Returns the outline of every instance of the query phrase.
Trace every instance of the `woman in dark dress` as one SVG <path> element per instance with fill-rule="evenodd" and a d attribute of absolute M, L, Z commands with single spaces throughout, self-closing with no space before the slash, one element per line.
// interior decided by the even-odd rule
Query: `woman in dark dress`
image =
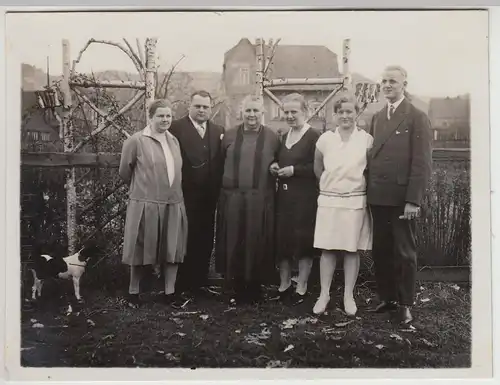
<path fill-rule="evenodd" d="M 229 130 L 225 133 L 222 143 L 222 150 L 224 161 L 224 171 L 218 209 L 216 247 L 216 269 L 224 275 L 227 284 L 233 287 L 236 292 L 236 302 L 256 302 L 262 299 L 261 284 L 272 270 L 274 263 L 274 221 L 275 179 L 270 172 L 270 166 L 276 159 L 279 143 L 276 133 L 261 123 L 264 111 L 262 100 L 253 96 L 247 96 L 243 102 L 243 124 Z"/>
<path fill-rule="evenodd" d="M 313 248 L 315 221 L 315 217 L 317 209 L 318 187 L 314 172 L 314 160 L 315 146 L 320 134 L 306 123 L 307 105 L 301 94 L 293 93 L 284 98 L 283 107 L 290 130 L 283 137 L 280 148 L 277 162 L 271 166 L 271 172 L 278 177 L 278 183 L 276 227 L 276 256 L 279 264 L 281 284 L 278 290 L 280 299 L 291 299 L 294 304 L 302 303 L 307 293 L 307 285 L 312 266 L 314 256 L 319 253 Z M 296 287 L 293 291 L 291 279 L 292 268 L 294 264 L 298 264 L 299 273 Z"/>

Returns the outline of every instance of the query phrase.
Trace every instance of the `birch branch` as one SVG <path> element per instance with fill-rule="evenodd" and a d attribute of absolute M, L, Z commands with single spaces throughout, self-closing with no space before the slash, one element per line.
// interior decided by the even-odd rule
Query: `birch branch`
<path fill-rule="evenodd" d="M 270 67 L 272 61 L 275 55 L 275 53 L 277 46 L 281 40 L 281 38 L 278 38 L 276 42 L 272 45 L 271 50 L 271 54 L 270 54 L 265 67 L 263 75 L 265 77 Z"/>
<path fill-rule="evenodd" d="M 78 97 L 79 97 L 88 104 L 90 108 L 94 110 L 97 113 L 104 119 L 108 119 L 109 116 L 110 115 L 104 112 L 96 106 L 94 104 L 88 97 L 79 90 L 78 89 L 74 89 L 74 91 Z M 119 130 L 122 134 L 123 133 L 127 138 L 131 136 L 128 132 L 121 127 L 117 125 L 115 121 L 110 121 L 109 123 Z"/>
<path fill-rule="evenodd" d="M 168 86 L 170 82 L 172 76 L 176 68 L 179 64 L 185 57 L 185 55 L 182 55 L 180 59 L 174 64 L 170 70 L 164 77 L 162 84 L 159 88 L 160 92 L 165 85 L 164 95 L 163 96 L 165 99 L 167 96 L 167 92 Z"/>
<path fill-rule="evenodd" d="M 124 113 L 128 110 L 144 96 L 145 91 L 140 91 L 123 107 L 116 114 L 111 117 L 107 116 L 106 121 L 102 123 L 86 137 L 76 146 L 75 146 L 71 152 L 75 153 L 80 149 L 94 136 L 98 134 L 108 127 L 113 121 Z"/>
<path fill-rule="evenodd" d="M 143 45 L 142 47 L 138 38 L 136 38 L 136 42 L 138 53 L 140 60 L 144 65 L 145 67 L 145 55 L 143 51 Z"/>
<path fill-rule="evenodd" d="M 128 48 L 130 52 L 133 56 L 134 57 L 136 62 L 139 66 L 141 70 L 140 73 L 142 74 L 145 68 L 145 63 L 142 61 L 141 60 L 134 50 L 130 43 L 124 37 L 123 39 Z"/>
<path fill-rule="evenodd" d="M 74 60 L 71 73 L 74 74 L 75 72 L 76 66 L 80 61 L 83 54 L 88 48 L 92 43 L 103 44 L 114 46 L 122 50 L 133 62 L 142 79 L 143 71 L 140 66 L 133 54 L 125 47 L 121 44 L 116 42 L 105 40 L 98 40 L 91 37 L 84 47 L 79 53 L 76 60 Z"/>

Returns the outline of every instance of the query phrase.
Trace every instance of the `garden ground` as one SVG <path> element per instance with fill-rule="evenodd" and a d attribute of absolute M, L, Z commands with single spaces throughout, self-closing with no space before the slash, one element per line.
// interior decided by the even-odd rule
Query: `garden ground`
<path fill-rule="evenodd" d="M 471 365 L 471 315 L 469 286 L 449 283 L 419 283 L 412 327 L 401 329 L 388 315 L 371 313 L 367 311 L 377 300 L 370 281 L 357 285 L 356 298 L 359 310 L 355 318 L 348 318 L 336 305 L 342 293 L 341 282 L 332 289 L 334 294 L 328 313 L 316 318 L 311 311 L 319 289 L 313 287 L 311 297 L 304 303 L 295 307 L 269 300 L 259 305 L 230 306 L 216 286 L 212 287 L 213 294 L 205 298 L 189 302 L 181 309 L 172 309 L 165 305 L 154 302 L 154 294 L 147 295 L 152 300 L 137 309 L 128 307 L 121 291 L 103 293 L 86 287 L 85 302 L 81 308 L 73 308 L 69 315 L 63 299 L 44 301 L 34 306 L 24 299 L 21 320 L 22 345 L 21 364 L 27 367 L 178 367 L 198 368 L 206 367 L 377 368 L 464 368 Z M 267 287 L 270 294 L 275 287 Z"/>

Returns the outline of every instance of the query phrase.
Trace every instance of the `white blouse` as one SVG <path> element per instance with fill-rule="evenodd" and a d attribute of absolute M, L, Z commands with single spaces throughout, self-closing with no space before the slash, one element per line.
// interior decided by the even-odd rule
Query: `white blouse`
<path fill-rule="evenodd" d="M 155 132 L 152 128 L 148 127 L 146 129 L 147 134 L 159 141 L 162 147 L 165 157 L 168 175 L 169 181 L 170 186 L 172 186 L 175 176 L 175 170 L 174 159 L 170 148 L 167 141 L 166 134 L 159 133 Z"/>
<path fill-rule="evenodd" d="M 338 132 L 339 128 L 334 131 L 328 131 L 321 135 L 316 144 L 316 147 L 323 156 L 323 162 L 324 170 L 320 178 L 320 194 L 318 200 L 318 206 L 335 207 L 341 207 L 353 209 L 360 209 L 366 207 L 366 183 L 364 172 L 367 166 L 367 152 L 372 147 L 373 141 L 373 137 L 364 130 L 355 127 L 349 139 L 344 142 Z"/>

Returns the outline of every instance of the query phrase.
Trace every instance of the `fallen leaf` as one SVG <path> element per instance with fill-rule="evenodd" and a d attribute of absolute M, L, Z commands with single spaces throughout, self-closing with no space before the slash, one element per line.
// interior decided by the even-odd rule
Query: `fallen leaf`
<path fill-rule="evenodd" d="M 428 302 L 431 300 L 428 298 L 422 298 L 420 301 L 423 303 Z"/>
<path fill-rule="evenodd" d="M 429 347 L 434 347 L 437 345 L 429 341 L 424 338 L 419 339 L 426 345 Z"/>
<path fill-rule="evenodd" d="M 304 325 L 308 323 L 315 324 L 319 321 L 317 320 L 319 319 L 311 317 L 307 317 L 307 318 L 299 320 L 298 324 Z"/>
<path fill-rule="evenodd" d="M 192 299 L 187 299 L 183 304 L 182 306 L 181 304 L 181 308 L 184 308 L 191 300 Z"/>
<path fill-rule="evenodd" d="M 377 345 L 375 345 L 376 348 L 380 350 L 383 350 L 381 349 L 385 348 L 385 346 L 381 344 Z"/>
<path fill-rule="evenodd" d="M 176 362 L 180 361 L 180 359 L 172 354 L 173 353 L 167 353 L 166 355 L 165 353 L 165 358 L 170 361 L 174 361 Z"/>
<path fill-rule="evenodd" d="M 223 311 L 225 312 L 223 313 L 231 311 L 236 310 L 236 308 L 232 307 L 230 308 L 229 308 Z"/>
<path fill-rule="evenodd" d="M 202 320 L 206 320 L 210 317 L 207 315 L 200 315 L 200 317 Z"/>
<path fill-rule="evenodd" d="M 260 326 L 263 327 L 267 326 L 267 324 L 265 323 L 261 323 Z"/>
<path fill-rule="evenodd" d="M 266 368 L 288 368 L 291 362 L 291 360 L 285 361 L 276 360 L 272 360 L 267 363 Z"/>
<path fill-rule="evenodd" d="M 284 350 L 284 352 L 287 352 L 293 349 L 294 349 L 294 345 L 291 345 L 291 344 L 287 346 Z"/>
<path fill-rule="evenodd" d="M 289 319 L 285 321 L 283 321 L 283 325 L 285 325 L 281 328 L 286 329 L 290 329 L 294 327 L 298 322 L 298 320 L 296 319 Z"/>
<path fill-rule="evenodd" d="M 395 339 L 399 341 L 402 341 L 403 339 L 402 337 L 396 334 L 391 334 L 390 337 L 391 338 Z"/>
<path fill-rule="evenodd" d="M 344 337 L 340 336 L 327 335 L 326 338 L 328 340 L 333 340 L 337 341 L 342 340 L 342 338 Z"/>
<path fill-rule="evenodd" d="M 239 329 L 237 330 L 235 330 L 236 335 L 237 334 L 240 334 L 241 332 L 241 330 Z"/>
<path fill-rule="evenodd" d="M 35 323 L 39 322 L 37 320 L 32 318 L 30 321 L 32 324 Z"/>
<path fill-rule="evenodd" d="M 177 317 L 181 315 L 192 315 L 200 313 L 197 311 L 193 311 L 187 312 L 187 311 L 185 312 L 178 312 L 172 313 L 172 316 Z"/>
<path fill-rule="evenodd" d="M 355 356 L 354 355 L 353 360 L 355 363 L 356 363 L 360 362 L 360 358 Z"/>
<path fill-rule="evenodd" d="M 420 290 L 422 290 L 422 291 L 426 289 L 422 286 L 420 286 Z"/>
<path fill-rule="evenodd" d="M 175 334 L 181 337 L 185 337 L 187 335 L 184 333 L 180 332 L 176 332 Z"/>
<path fill-rule="evenodd" d="M 401 332 L 405 332 L 416 333 L 416 330 L 414 329 L 410 329 L 411 328 L 407 329 L 400 329 Z"/>
<path fill-rule="evenodd" d="M 361 340 L 363 344 L 368 345 L 373 345 L 374 342 L 370 340 L 367 340 L 363 339 Z"/>
<path fill-rule="evenodd" d="M 371 302 L 371 298 L 367 298 L 366 301 L 367 304 Z"/>
<path fill-rule="evenodd" d="M 352 323 L 353 322 L 355 321 L 351 320 L 349 321 L 343 322 L 335 324 L 336 327 L 344 327 Z"/>
<path fill-rule="evenodd" d="M 457 285 L 455 284 L 451 286 L 454 290 L 459 291 L 460 289 L 461 288 Z"/>
<path fill-rule="evenodd" d="M 92 327 L 96 325 L 95 322 L 90 319 L 87 319 L 87 323 L 91 326 L 92 326 Z"/>
<path fill-rule="evenodd" d="M 161 354 L 165 354 L 166 353 L 162 350 L 157 350 L 157 353 Z"/>
<path fill-rule="evenodd" d="M 362 318 L 357 316 L 356 319 L 357 320 L 361 320 Z"/>
<path fill-rule="evenodd" d="M 314 332 L 306 331 L 305 330 L 305 334 L 314 335 L 316 334 Z"/>
<path fill-rule="evenodd" d="M 36 328 L 44 328 L 44 325 L 40 323 L 36 323 L 31 327 Z"/>

